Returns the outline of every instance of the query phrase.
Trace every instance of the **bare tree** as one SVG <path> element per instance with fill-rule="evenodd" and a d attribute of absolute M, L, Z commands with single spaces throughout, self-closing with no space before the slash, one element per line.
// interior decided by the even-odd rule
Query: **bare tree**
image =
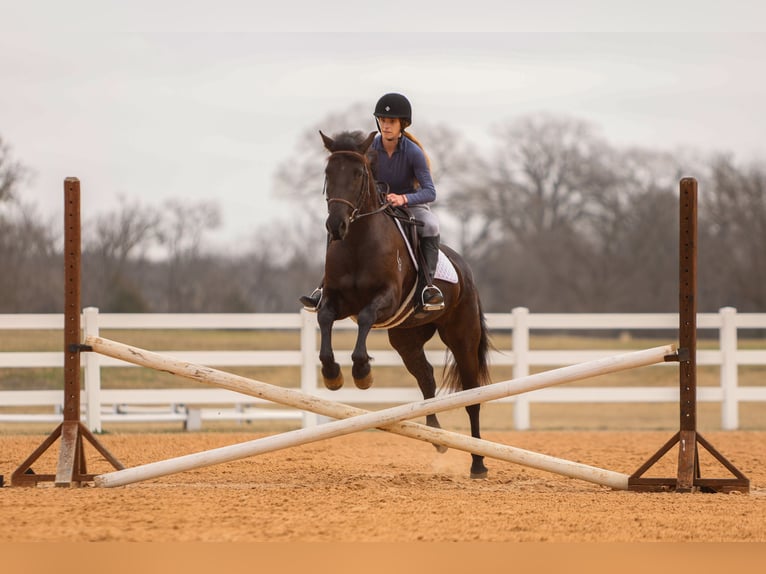
<path fill-rule="evenodd" d="M 0 268 L 4 270 L 0 275 L 0 309 L 4 312 L 48 313 L 61 311 L 63 303 L 63 266 L 61 262 L 61 254 L 57 247 L 60 239 L 54 231 L 57 227 L 50 221 L 40 215 L 37 209 L 17 201 L 9 202 L 0 206 Z"/>
<path fill-rule="evenodd" d="M 10 146 L 4 142 L 2 136 L 0 136 L 0 203 L 17 199 L 19 185 L 29 176 L 29 170 L 17 160 L 13 159 Z"/>
<path fill-rule="evenodd" d="M 168 311 L 203 311 L 205 306 L 205 298 L 201 280 L 204 266 L 201 262 L 206 258 L 201 249 L 205 233 L 217 228 L 221 225 L 220 207 L 216 203 L 204 201 L 194 204 L 177 200 L 170 200 L 164 205 L 163 216 L 158 235 L 161 244 L 167 252 L 166 262 L 167 266 L 166 303 Z"/>
<path fill-rule="evenodd" d="M 518 119 L 497 127 L 495 133 L 498 143 L 492 161 L 484 160 L 476 173 L 473 183 L 455 195 L 455 199 L 463 202 L 466 208 L 483 219 L 486 225 L 485 238 L 490 236 L 493 227 L 499 227 L 502 233 L 521 241 L 538 238 L 544 234 L 567 227 L 572 228 L 582 221 L 598 203 L 598 199 L 613 182 L 614 176 L 603 161 L 612 151 L 592 125 L 576 119 L 542 114 Z"/>
<path fill-rule="evenodd" d="M 705 225 L 700 244 L 707 263 L 703 270 L 707 293 L 715 307 L 731 305 L 745 311 L 763 310 L 766 306 L 766 205 L 766 166 L 762 163 L 753 163 L 747 166 L 737 166 L 730 155 L 720 155 L 712 159 L 709 189 L 703 188 L 700 204 L 704 207 L 703 214 Z M 716 286 L 715 292 L 709 291 L 712 285 Z"/>
<path fill-rule="evenodd" d="M 542 285 L 561 285 L 555 296 L 547 303 L 563 309 L 584 298 L 589 286 L 573 272 L 590 261 L 594 249 L 590 218 L 599 211 L 600 200 L 616 182 L 607 160 L 612 151 L 592 125 L 572 118 L 540 114 L 514 120 L 495 128 L 497 148 L 485 158 L 474 160 L 475 167 L 450 199 L 452 205 L 458 204 L 477 235 L 471 239 L 475 247 L 472 257 L 484 259 L 486 269 L 494 269 L 490 280 L 498 296 L 505 291 L 503 307 L 519 304 L 519 296 L 511 295 L 515 291 L 523 296 L 539 293 Z M 499 261 L 508 256 L 515 258 L 503 265 Z M 494 297 L 486 297 L 495 305 Z"/>
<path fill-rule="evenodd" d="M 118 206 L 115 210 L 99 216 L 84 225 L 83 278 L 84 302 L 109 311 L 145 311 L 147 306 L 143 292 L 141 272 L 135 267 L 157 243 L 160 219 L 156 211 L 137 202 L 131 202 L 120 196 Z"/>

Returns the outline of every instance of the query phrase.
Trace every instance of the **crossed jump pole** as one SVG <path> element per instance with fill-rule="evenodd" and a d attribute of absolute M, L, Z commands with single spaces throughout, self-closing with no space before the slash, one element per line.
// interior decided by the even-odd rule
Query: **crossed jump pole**
<path fill-rule="evenodd" d="M 87 348 L 104 355 L 300 409 L 339 419 L 316 427 L 299 429 L 238 444 L 143 465 L 95 476 L 95 485 L 102 487 L 114 487 L 244 458 L 374 428 L 441 445 L 564 475 L 621 490 L 627 490 L 629 476 L 623 474 L 422 425 L 403 421 L 429 414 L 497 399 L 560 384 L 671 360 L 675 349 L 672 344 L 618 355 L 565 367 L 421 401 L 372 412 L 327 400 L 295 390 L 281 387 L 183 361 L 98 337 L 89 337 L 84 341 Z"/>

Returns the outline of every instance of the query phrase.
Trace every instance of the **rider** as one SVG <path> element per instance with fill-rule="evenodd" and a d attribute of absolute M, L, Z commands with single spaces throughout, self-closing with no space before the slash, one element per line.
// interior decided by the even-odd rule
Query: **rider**
<path fill-rule="evenodd" d="M 430 169 L 430 163 L 420 142 L 405 130 L 412 123 L 412 111 L 410 102 L 403 94 L 387 93 L 378 100 L 374 113 L 379 133 L 372 142 L 371 149 L 377 151 L 377 181 L 387 185 L 386 200 L 393 206 L 406 206 L 414 218 L 423 224 L 418 229 L 421 250 L 426 264 L 425 274 L 426 284 L 421 295 L 423 309 L 427 311 L 444 309 L 443 292 L 433 283 L 439 254 L 439 221 L 428 205 L 436 199 L 436 192 Z M 304 296 L 299 299 L 307 310 L 316 311 L 321 300 L 322 288 L 318 287 L 310 296 Z"/>

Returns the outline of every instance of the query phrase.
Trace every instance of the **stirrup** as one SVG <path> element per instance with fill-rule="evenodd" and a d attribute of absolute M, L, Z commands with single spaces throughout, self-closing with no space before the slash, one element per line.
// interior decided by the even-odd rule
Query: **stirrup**
<path fill-rule="evenodd" d="M 317 312 L 322 298 L 322 288 L 317 288 L 308 296 L 301 296 L 299 300 L 303 305 L 305 310 L 312 312 Z"/>
<path fill-rule="evenodd" d="M 445 306 L 443 294 L 436 285 L 428 285 L 423 289 L 421 297 L 422 301 L 422 308 L 426 311 L 431 311 L 442 310 Z"/>

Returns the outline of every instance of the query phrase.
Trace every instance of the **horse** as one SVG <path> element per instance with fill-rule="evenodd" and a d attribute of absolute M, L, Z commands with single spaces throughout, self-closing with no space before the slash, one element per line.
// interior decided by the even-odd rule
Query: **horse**
<path fill-rule="evenodd" d="M 457 283 L 437 281 L 445 299 L 444 310 L 417 312 L 407 301 L 412 299 L 418 285 L 418 271 L 409 256 L 408 247 L 389 206 L 377 191 L 372 160 L 368 153 L 376 131 L 365 137 L 361 131 L 348 131 L 330 137 L 319 131 L 328 154 L 326 165 L 324 190 L 327 203 L 326 229 L 328 234 L 322 297 L 317 313 L 321 341 L 319 356 L 323 381 L 328 389 L 337 390 L 344 384 L 343 375 L 332 350 L 332 326 L 335 321 L 350 317 L 357 322 L 358 332 L 352 355 L 352 375 L 357 388 L 368 389 L 373 381 L 366 341 L 372 328 L 386 328 L 390 343 L 400 356 L 408 372 L 416 379 L 424 399 L 433 398 L 437 390 L 432 366 L 427 359 L 423 346 L 437 333 L 451 353 L 445 368 L 442 386 L 450 392 L 472 388 L 490 383 L 488 356 L 491 346 L 478 292 L 468 265 L 458 253 L 443 244 L 440 249 L 452 263 L 457 274 Z M 466 407 L 472 436 L 480 439 L 480 403 Z M 485 478 L 488 472 L 481 455 L 472 454 L 471 478 Z M 425 418 L 428 426 L 440 428 L 437 416 L 433 413 Z M 436 446 L 441 453 L 447 447 Z"/>

